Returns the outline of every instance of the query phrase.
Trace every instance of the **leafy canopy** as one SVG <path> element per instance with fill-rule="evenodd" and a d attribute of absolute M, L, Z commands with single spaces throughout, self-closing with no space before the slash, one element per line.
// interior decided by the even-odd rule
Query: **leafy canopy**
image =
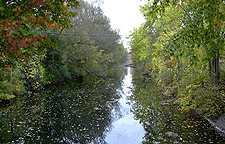
<path fill-rule="evenodd" d="M 27 59 L 31 55 L 36 52 L 43 49 L 43 47 L 39 47 L 46 41 L 47 36 L 36 32 L 41 29 L 51 28 L 56 27 L 59 29 L 61 27 L 71 27 L 72 25 L 70 22 L 70 17 L 76 17 L 76 12 L 70 10 L 71 7 L 78 7 L 78 0 L 1 0 L 0 3 L 0 60 L 1 58 L 0 68 L 7 68 L 8 71 L 10 71 L 10 65 L 21 59 Z"/>

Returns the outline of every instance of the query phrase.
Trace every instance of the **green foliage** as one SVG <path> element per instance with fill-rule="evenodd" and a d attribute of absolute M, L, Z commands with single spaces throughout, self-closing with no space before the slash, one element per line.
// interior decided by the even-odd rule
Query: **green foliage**
<path fill-rule="evenodd" d="M 55 48 L 57 49 L 48 49 L 46 57 L 44 61 L 45 67 L 46 72 L 48 75 L 47 81 L 57 80 L 59 79 L 70 78 L 71 76 L 66 65 L 63 61 L 64 60 L 63 58 L 64 52 L 62 50 Z"/>
<path fill-rule="evenodd" d="M 45 83 L 44 80 L 44 71 L 45 71 L 42 65 L 41 66 L 41 62 L 43 58 L 43 56 L 34 55 L 31 59 L 22 63 L 21 62 L 22 79 L 26 80 L 25 81 L 25 83 L 26 89 L 31 90 L 35 90 L 41 87 Z"/>
<path fill-rule="evenodd" d="M 0 86 L 1 84 L 0 95 L 0 101 L 4 100 L 8 100 L 13 98 L 16 97 L 12 94 L 10 94 L 14 89 L 14 85 L 9 82 L 5 81 L 1 81 Z"/>
<path fill-rule="evenodd" d="M 84 1 L 80 1 L 80 6 L 78 10 L 74 9 L 74 11 L 79 11 L 77 17 L 71 20 L 75 27 L 68 29 L 64 29 L 60 35 L 58 40 L 60 41 L 59 49 L 63 52 L 62 57 L 62 63 L 67 66 L 68 71 L 71 75 L 71 77 L 84 77 L 88 76 L 97 77 L 105 77 L 113 74 L 108 70 L 116 64 L 122 61 L 124 57 L 125 50 L 122 44 L 119 43 L 120 37 L 116 31 L 112 30 L 109 20 L 106 16 L 104 16 L 102 11 L 100 7 L 96 7 Z M 111 37 L 107 36 L 110 35 Z"/>
<path fill-rule="evenodd" d="M 69 10 L 70 6 L 74 8 L 78 5 L 78 0 L 59 0 L 55 1 L 49 0 L 41 1 L 43 0 L 30 0 L 18 1 L 2 0 L 0 3 L 0 49 L 0 59 L 2 60 L 0 64 L 0 68 L 6 68 L 9 72 L 9 66 L 14 66 L 18 60 L 23 59 L 27 59 L 27 57 L 32 56 L 36 52 L 43 49 L 43 47 L 37 47 L 46 42 L 46 35 L 41 35 L 36 32 L 31 30 L 38 30 L 38 28 L 48 28 L 50 29 L 54 27 L 65 27 L 67 28 L 73 26 L 70 22 L 70 18 L 76 16 L 76 12 Z"/>
<path fill-rule="evenodd" d="M 21 80 L 20 74 L 21 72 L 19 66 L 11 70 L 10 74 L 9 72 L 1 71 L 0 73 L 1 77 L 0 82 L 0 101 L 4 100 L 8 100 L 15 97 L 15 95 L 21 94 L 21 93 L 25 92 L 24 85 L 23 87 L 24 81 Z"/>
<path fill-rule="evenodd" d="M 182 81 L 178 90 L 178 100 L 175 102 L 180 104 L 180 106 L 181 110 L 186 111 L 191 110 L 189 109 L 194 109 L 199 112 L 204 113 L 204 115 L 209 116 L 217 116 L 222 113 L 225 105 L 224 102 L 225 97 L 224 96 L 224 89 L 221 87 L 222 85 L 218 87 L 214 87 L 212 81 L 208 76 L 207 71 L 203 71 L 199 70 L 198 72 L 192 72 L 192 74 L 188 74 L 182 78 Z"/>
<path fill-rule="evenodd" d="M 0 66 L 1 70 L 7 70 L 8 74 L 4 72 L 0 73 L 1 78 L 0 83 L 1 91 L 0 89 L 1 99 L 8 99 L 14 97 L 13 95 L 19 94 L 24 92 L 25 87 L 28 89 L 36 89 L 46 83 L 43 74 L 45 71 L 42 66 L 40 58 L 45 52 L 45 48 L 51 45 L 48 40 L 46 34 L 40 33 L 40 29 L 41 30 L 51 29 L 55 27 L 59 30 L 59 27 L 71 27 L 70 18 L 76 16 L 76 12 L 69 10 L 71 7 L 76 8 L 78 4 L 78 0 L 56 0 L 58 1 L 47 0 L 43 1 L 39 0 L 32 0 L 16 1 L 2 0 L 0 3 L 0 62 L 1 60 Z"/>
<path fill-rule="evenodd" d="M 102 73 L 100 75 L 104 76 L 104 74 L 102 70 L 103 69 L 104 57 L 102 56 L 102 52 L 97 52 L 97 47 L 94 46 L 91 42 L 87 40 L 88 41 L 83 41 L 83 43 L 81 44 L 75 44 L 69 45 L 66 47 L 65 48 L 65 54 L 64 59 L 67 60 L 68 66 L 68 68 L 72 75 L 77 76 L 85 76 L 89 75 L 94 76 L 100 74 L 98 73 Z"/>
<path fill-rule="evenodd" d="M 73 28 L 66 32 L 72 32 L 76 34 L 80 35 L 81 38 L 85 38 L 81 35 L 86 35 L 86 38 L 91 39 L 89 40 L 94 41 L 94 45 L 98 47 L 98 50 L 104 50 L 105 54 L 113 53 L 118 50 L 120 37 L 117 30 L 113 30 L 111 27 L 109 18 L 105 16 L 101 8 L 88 3 L 83 0 L 79 0 L 80 7 L 75 11 L 78 11 L 77 17 L 72 20 L 72 23 L 76 26 Z"/>
<path fill-rule="evenodd" d="M 49 0 L 43 2 L 38 0 L 36 1 L 30 1 L 28 0 L 23 3 L 19 1 L 14 3 L 8 3 L 8 1 L 1 2 L 0 10 L 4 12 L 0 14 L 1 19 L 0 24 L 0 37 L 13 37 L 10 46 L 15 45 L 19 52 L 15 51 L 9 52 L 10 55 L 4 52 L 5 43 L 8 43 L 4 39 L 0 42 L 1 52 L 4 53 L 0 58 L 2 62 L 0 66 L 12 73 L 17 72 L 17 75 L 11 74 L 11 77 L 5 73 L 0 75 L 4 78 L 0 80 L 1 92 L 1 99 L 7 99 L 14 94 L 24 93 L 26 88 L 26 90 L 38 90 L 47 84 L 60 82 L 69 79 L 74 79 L 80 81 L 94 80 L 98 78 L 112 77 L 117 75 L 117 64 L 121 62 L 124 58 L 125 52 L 124 46 L 119 42 L 120 37 L 117 31 L 111 28 L 109 19 L 104 15 L 100 7 L 96 7 L 84 1 L 80 1 L 80 7 L 77 9 L 78 1 L 74 0 L 66 1 L 62 0 L 49 2 Z M 10 18 L 5 14 L 4 6 L 6 5 L 11 6 L 12 10 L 16 9 L 19 14 L 15 17 Z M 11 26 L 12 31 L 8 31 L 4 32 L 4 25 Z M 18 21 L 24 17 L 26 19 L 22 22 Z M 19 20 L 14 22 L 13 18 Z M 27 6 L 27 10 L 23 9 Z M 36 9 L 36 11 L 32 11 L 32 9 Z M 16 11 L 8 14 L 16 13 Z M 74 24 L 74 28 L 70 26 Z M 14 30 L 19 32 L 14 32 Z"/>
<path fill-rule="evenodd" d="M 163 93 L 169 96 L 177 96 L 178 100 L 176 102 L 180 104 L 180 108 L 185 111 L 193 109 L 199 112 L 203 112 L 207 116 L 220 114 L 224 112 L 223 108 L 225 104 L 224 99 L 224 91 L 223 84 L 219 82 L 219 73 L 224 72 L 223 67 L 223 62 L 218 62 L 224 60 L 223 56 L 224 48 L 224 38 L 223 34 L 224 28 L 224 5 L 222 1 L 205 2 L 201 2 L 201 0 L 193 1 L 164 1 L 163 3 L 156 0 L 142 7 L 142 12 L 146 19 L 146 21 L 139 29 L 135 29 L 131 36 L 133 36 L 131 43 L 133 60 L 137 63 L 142 63 L 142 70 L 147 71 L 151 77 L 153 79 L 162 87 L 164 91 Z"/>

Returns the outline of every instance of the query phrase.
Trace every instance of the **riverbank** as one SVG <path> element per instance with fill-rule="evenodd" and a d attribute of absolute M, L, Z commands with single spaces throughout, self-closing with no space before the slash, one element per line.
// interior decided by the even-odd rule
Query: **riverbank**
<path fill-rule="evenodd" d="M 207 118 L 206 116 L 199 114 L 195 114 L 201 116 L 203 118 L 208 121 L 211 126 L 214 127 L 214 128 L 219 134 L 225 138 L 225 113 L 223 113 L 223 114 L 219 116 L 216 118 Z M 161 106 L 162 104 L 163 106 L 173 104 L 174 101 L 175 103 L 175 98 L 171 98 L 171 99 L 161 102 Z"/>
<path fill-rule="evenodd" d="M 225 139 L 225 113 L 223 114 L 217 118 L 215 119 L 210 119 L 204 116 L 203 117 L 214 127 L 217 132 L 219 132 Z"/>
<path fill-rule="evenodd" d="M 196 116 L 200 118 L 200 119 L 204 119 L 206 123 L 210 123 L 209 124 L 208 128 L 209 130 L 213 128 L 217 133 L 218 134 L 223 137 L 224 137 L 224 141 L 225 139 L 225 113 L 221 114 L 220 116 L 214 117 L 209 117 L 209 118 L 205 116 L 201 113 L 198 112 L 194 110 L 189 110 L 185 112 L 183 112 L 185 116 L 192 118 L 190 117 Z M 160 105 L 164 107 L 165 106 L 169 106 L 171 105 L 178 106 L 177 102 L 175 105 L 175 103 L 176 99 L 177 101 L 177 96 L 175 94 L 171 94 L 171 93 L 168 95 L 164 93 L 166 92 L 163 92 L 163 95 L 167 98 L 163 100 L 160 103 Z M 144 79 L 148 79 L 149 77 L 143 74 L 142 73 L 142 78 Z"/>
<path fill-rule="evenodd" d="M 205 116 L 196 112 L 193 111 L 195 110 L 191 111 L 191 113 L 196 113 L 193 115 L 197 115 L 201 117 L 207 121 L 208 121 L 208 122 L 219 134 L 225 138 L 225 113 L 222 114 L 216 118 L 208 118 Z M 175 100 L 176 102 L 176 98 L 170 98 L 170 99 L 163 101 L 160 103 L 162 106 L 171 105 L 173 104 L 174 105 Z"/>
<path fill-rule="evenodd" d="M 112 122 L 118 117 L 122 116 L 120 109 L 119 99 L 121 98 L 121 93 L 118 92 L 123 84 L 122 81 L 126 72 L 121 68 L 114 77 L 108 77 L 107 80 L 98 80 L 90 82 L 83 82 L 82 85 L 75 81 L 71 81 L 52 85 L 40 91 L 18 97 L 15 98 L 13 103 L 5 107 L 1 107 L 0 112 L 1 121 L 0 124 L 0 143 L 62 143 L 60 142 L 69 143 L 105 143 L 105 134 L 112 129 Z M 112 117 L 112 113 L 114 114 L 116 118 Z"/>
<path fill-rule="evenodd" d="M 139 73 L 134 73 L 137 72 L 135 67 L 133 74 L 133 81 L 134 85 L 133 94 L 130 99 L 133 101 L 132 105 L 132 109 L 137 119 L 139 119 L 143 126 L 146 132 L 145 137 L 145 141 L 142 143 L 153 143 L 151 142 L 160 143 L 215 143 L 220 144 L 225 142 L 225 138 L 217 132 L 203 116 L 193 110 L 183 111 L 178 108 L 178 103 L 174 103 L 176 100 L 176 96 L 164 92 L 166 91 L 156 83 L 153 78 L 149 78 L 145 77 Z"/>
<path fill-rule="evenodd" d="M 203 118 L 208 121 L 211 126 L 214 127 L 214 128 L 219 134 L 225 138 L 225 113 L 223 114 L 218 117 L 213 119 L 214 118 L 208 118 L 203 115 L 199 114 L 196 114 L 202 117 Z M 165 101 L 164 101 L 160 103 L 163 107 L 164 106 L 168 105 L 173 104 L 174 101 L 175 103 L 175 99 L 173 98 L 170 99 Z"/>

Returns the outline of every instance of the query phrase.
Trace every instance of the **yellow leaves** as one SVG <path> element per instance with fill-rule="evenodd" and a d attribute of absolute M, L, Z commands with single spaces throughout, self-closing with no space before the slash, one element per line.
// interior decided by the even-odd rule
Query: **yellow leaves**
<path fill-rule="evenodd" d="M 176 63 L 176 59 L 175 58 L 171 58 L 171 59 L 174 65 Z"/>
<path fill-rule="evenodd" d="M 179 4 L 178 7 L 176 11 L 178 14 L 179 10 Z"/>
<path fill-rule="evenodd" d="M 155 57 L 159 54 L 156 52 L 155 51 L 152 55 L 154 56 L 152 57 Z"/>
<path fill-rule="evenodd" d="M 202 70 L 198 70 L 198 73 L 201 74 L 202 72 Z"/>
<path fill-rule="evenodd" d="M 0 96 L 1 98 L 4 97 L 4 99 L 8 100 L 14 98 L 15 96 L 16 95 L 9 94 L 5 94 L 1 93 Z"/>
<path fill-rule="evenodd" d="M 59 28 L 57 24 L 55 23 L 45 21 L 47 24 L 47 28 L 49 29 L 53 29 L 55 26 L 59 31 Z"/>

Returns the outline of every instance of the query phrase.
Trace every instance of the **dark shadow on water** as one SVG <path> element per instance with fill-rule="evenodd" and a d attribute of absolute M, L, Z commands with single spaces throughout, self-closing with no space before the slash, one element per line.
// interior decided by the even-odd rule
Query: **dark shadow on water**
<path fill-rule="evenodd" d="M 28 95 L 22 97 L 12 105 L 7 107 L 1 108 L 0 115 L 1 120 L 0 123 L 0 143 L 9 143 L 13 141 L 17 143 L 79 143 L 83 144 L 90 143 L 99 143 L 104 144 L 106 135 L 112 128 L 112 122 L 120 116 L 117 115 L 122 115 L 120 109 L 120 105 L 118 101 L 121 97 L 121 93 L 117 92 L 121 87 L 125 72 L 116 78 L 110 78 L 106 81 L 102 81 L 94 83 L 81 85 L 75 82 L 64 83 L 62 84 L 50 87 L 41 92 Z M 115 113 L 111 113 L 114 108 Z"/>
<path fill-rule="evenodd" d="M 132 95 L 131 100 L 134 102 L 132 106 L 132 110 L 134 113 L 136 118 L 140 120 L 142 125 L 143 125 L 146 132 L 144 138 L 143 143 L 149 144 L 152 143 L 175 144 L 173 143 L 179 144 L 183 143 L 187 144 L 194 143 L 198 144 L 209 143 L 216 143 L 221 144 L 225 143 L 225 139 L 217 133 L 207 121 L 197 115 L 191 113 L 185 114 L 178 110 L 176 105 L 162 105 L 162 102 L 172 98 L 167 96 L 163 95 L 162 91 L 155 85 L 153 81 L 148 81 L 140 80 L 136 81 L 136 85 Z"/>
<path fill-rule="evenodd" d="M 0 143 L 12 143 L 13 140 L 16 143 L 45 143 L 43 144 L 61 143 L 76 144 L 74 143 L 86 144 L 91 143 L 102 144 L 107 143 L 107 136 L 116 134 L 116 138 L 118 133 L 113 133 L 114 124 L 119 123 L 119 126 L 125 122 L 130 116 L 126 115 L 127 111 L 124 114 L 125 106 L 121 102 L 125 103 L 128 102 L 120 98 L 125 95 L 120 91 L 123 89 L 123 80 L 126 72 L 118 72 L 117 77 L 107 79 L 107 81 L 98 81 L 94 83 L 82 84 L 74 82 L 68 82 L 50 87 L 41 92 L 22 96 L 15 101 L 13 105 L 2 107 L 0 111 Z M 188 117 L 176 109 L 175 105 L 161 105 L 161 102 L 169 98 L 164 96 L 161 91 L 154 85 L 149 82 L 137 82 L 132 88 L 133 92 L 131 93 L 130 102 L 134 115 L 140 122 L 144 128 L 145 132 L 142 143 L 166 143 L 164 144 L 173 143 L 216 143 L 220 144 L 224 143 L 224 138 L 217 134 L 211 126 L 205 121 L 199 117 L 191 114 Z M 112 142 L 112 136 L 109 140 Z M 123 137 L 118 135 L 121 139 Z"/>

